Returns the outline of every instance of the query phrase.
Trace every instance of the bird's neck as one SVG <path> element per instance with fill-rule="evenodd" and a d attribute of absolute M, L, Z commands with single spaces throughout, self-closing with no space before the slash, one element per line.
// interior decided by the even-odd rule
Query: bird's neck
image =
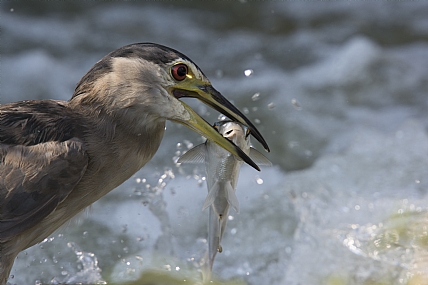
<path fill-rule="evenodd" d="M 95 183 L 104 181 L 106 188 L 116 187 L 131 176 L 148 162 L 153 156 L 157 150 L 162 140 L 165 128 L 165 119 L 161 119 L 149 113 L 138 112 L 130 108 L 116 108 L 96 102 L 78 102 L 76 97 L 68 103 L 70 108 L 86 119 L 84 121 L 92 125 L 87 128 L 94 131 L 85 135 L 86 148 L 90 157 L 103 157 L 102 163 L 97 162 L 88 169 L 94 175 L 101 179 Z M 110 168 L 117 169 L 119 173 L 114 177 L 109 177 Z"/>

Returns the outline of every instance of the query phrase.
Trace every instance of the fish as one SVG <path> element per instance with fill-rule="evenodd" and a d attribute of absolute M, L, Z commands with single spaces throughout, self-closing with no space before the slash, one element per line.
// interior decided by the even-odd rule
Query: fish
<path fill-rule="evenodd" d="M 211 280 L 212 270 L 216 254 L 222 252 L 221 241 L 224 235 L 230 207 L 239 213 L 239 203 L 236 193 L 236 187 L 240 171 L 243 161 L 233 155 L 210 140 L 206 140 L 205 143 L 196 146 L 185 153 L 176 161 L 179 163 L 205 163 L 206 177 L 208 193 L 202 208 L 203 211 L 209 207 L 208 244 L 208 249 L 203 259 L 203 264 L 205 264 L 205 270 L 203 270 L 204 282 Z M 242 125 L 232 121 L 225 120 L 225 121 L 216 122 L 213 126 L 222 136 L 230 140 L 254 161 L 258 166 L 271 166 L 272 164 L 266 157 L 250 145 L 250 130 Z"/>

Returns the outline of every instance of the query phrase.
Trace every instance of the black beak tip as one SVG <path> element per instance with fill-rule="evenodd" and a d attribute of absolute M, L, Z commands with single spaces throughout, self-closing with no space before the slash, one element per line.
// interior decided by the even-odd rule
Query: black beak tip
<path fill-rule="evenodd" d="M 265 140 L 263 138 L 263 141 L 261 142 L 264 148 L 267 152 L 270 152 L 270 149 Z"/>
<path fill-rule="evenodd" d="M 258 165 L 256 164 L 250 159 L 249 161 L 244 161 L 255 169 L 260 172 L 261 171 Z"/>
<path fill-rule="evenodd" d="M 257 129 L 245 115 L 244 115 L 219 92 L 210 85 L 208 86 L 204 86 L 198 87 L 203 91 L 211 94 L 212 98 L 218 102 L 225 107 L 229 109 L 236 114 L 242 118 L 246 123 L 249 128 L 251 133 L 263 146 L 266 151 L 270 153 L 270 149 L 267 143 Z M 208 102 L 205 102 L 210 105 L 215 109 L 224 114 L 234 121 L 238 122 L 240 121 L 235 118 L 234 114 L 229 113 L 215 105 L 213 105 Z"/>
<path fill-rule="evenodd" d="M 253 137 L 259 141 L 267 152 L 270 152 L 270 149 L 267 143 L 258 130 L 252 125 L 250 121 L 248 121 L 249 129 L 250 127 L 250 132 L 253 136 Z"/>
<path fill-rule="evenodd" d="M 258 165 L 247 155 L 237 146 L 231 141 L 229 140 L 235 147 L 236 150 L 239 156 L 243 161 L 251 166 L 258 171 L 261 171 Z"/>

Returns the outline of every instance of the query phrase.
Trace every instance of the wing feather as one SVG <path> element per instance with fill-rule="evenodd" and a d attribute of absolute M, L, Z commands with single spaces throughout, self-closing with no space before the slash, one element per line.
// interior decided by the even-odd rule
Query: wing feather
<path fill-rule="evenodd" d="M 81 140 L 74 138 L 62 142 L 52 141 L 29 146 L 0 144 L 0 241 L 9 240 L 19 233 L 34 226 L 52 212 L 60 202 L 66 198 L 81 179 L 88 165 L 88 157 Z"/>

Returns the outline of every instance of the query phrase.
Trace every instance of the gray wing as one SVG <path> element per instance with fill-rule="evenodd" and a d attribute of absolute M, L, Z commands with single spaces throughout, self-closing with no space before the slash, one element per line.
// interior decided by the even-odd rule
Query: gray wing
<path fill-rule="evenodd" d="M 88 165 L 88 157 L 81 140 L 73 138 L 62 142 L 52 141 L 29 146 L 19 145 L 0 144 L 0 241 L 9 240 L 18 234 L 34 226 L 46 217 L 56 208 L 58 204 L 66 198 L 81 179 Z"/>

